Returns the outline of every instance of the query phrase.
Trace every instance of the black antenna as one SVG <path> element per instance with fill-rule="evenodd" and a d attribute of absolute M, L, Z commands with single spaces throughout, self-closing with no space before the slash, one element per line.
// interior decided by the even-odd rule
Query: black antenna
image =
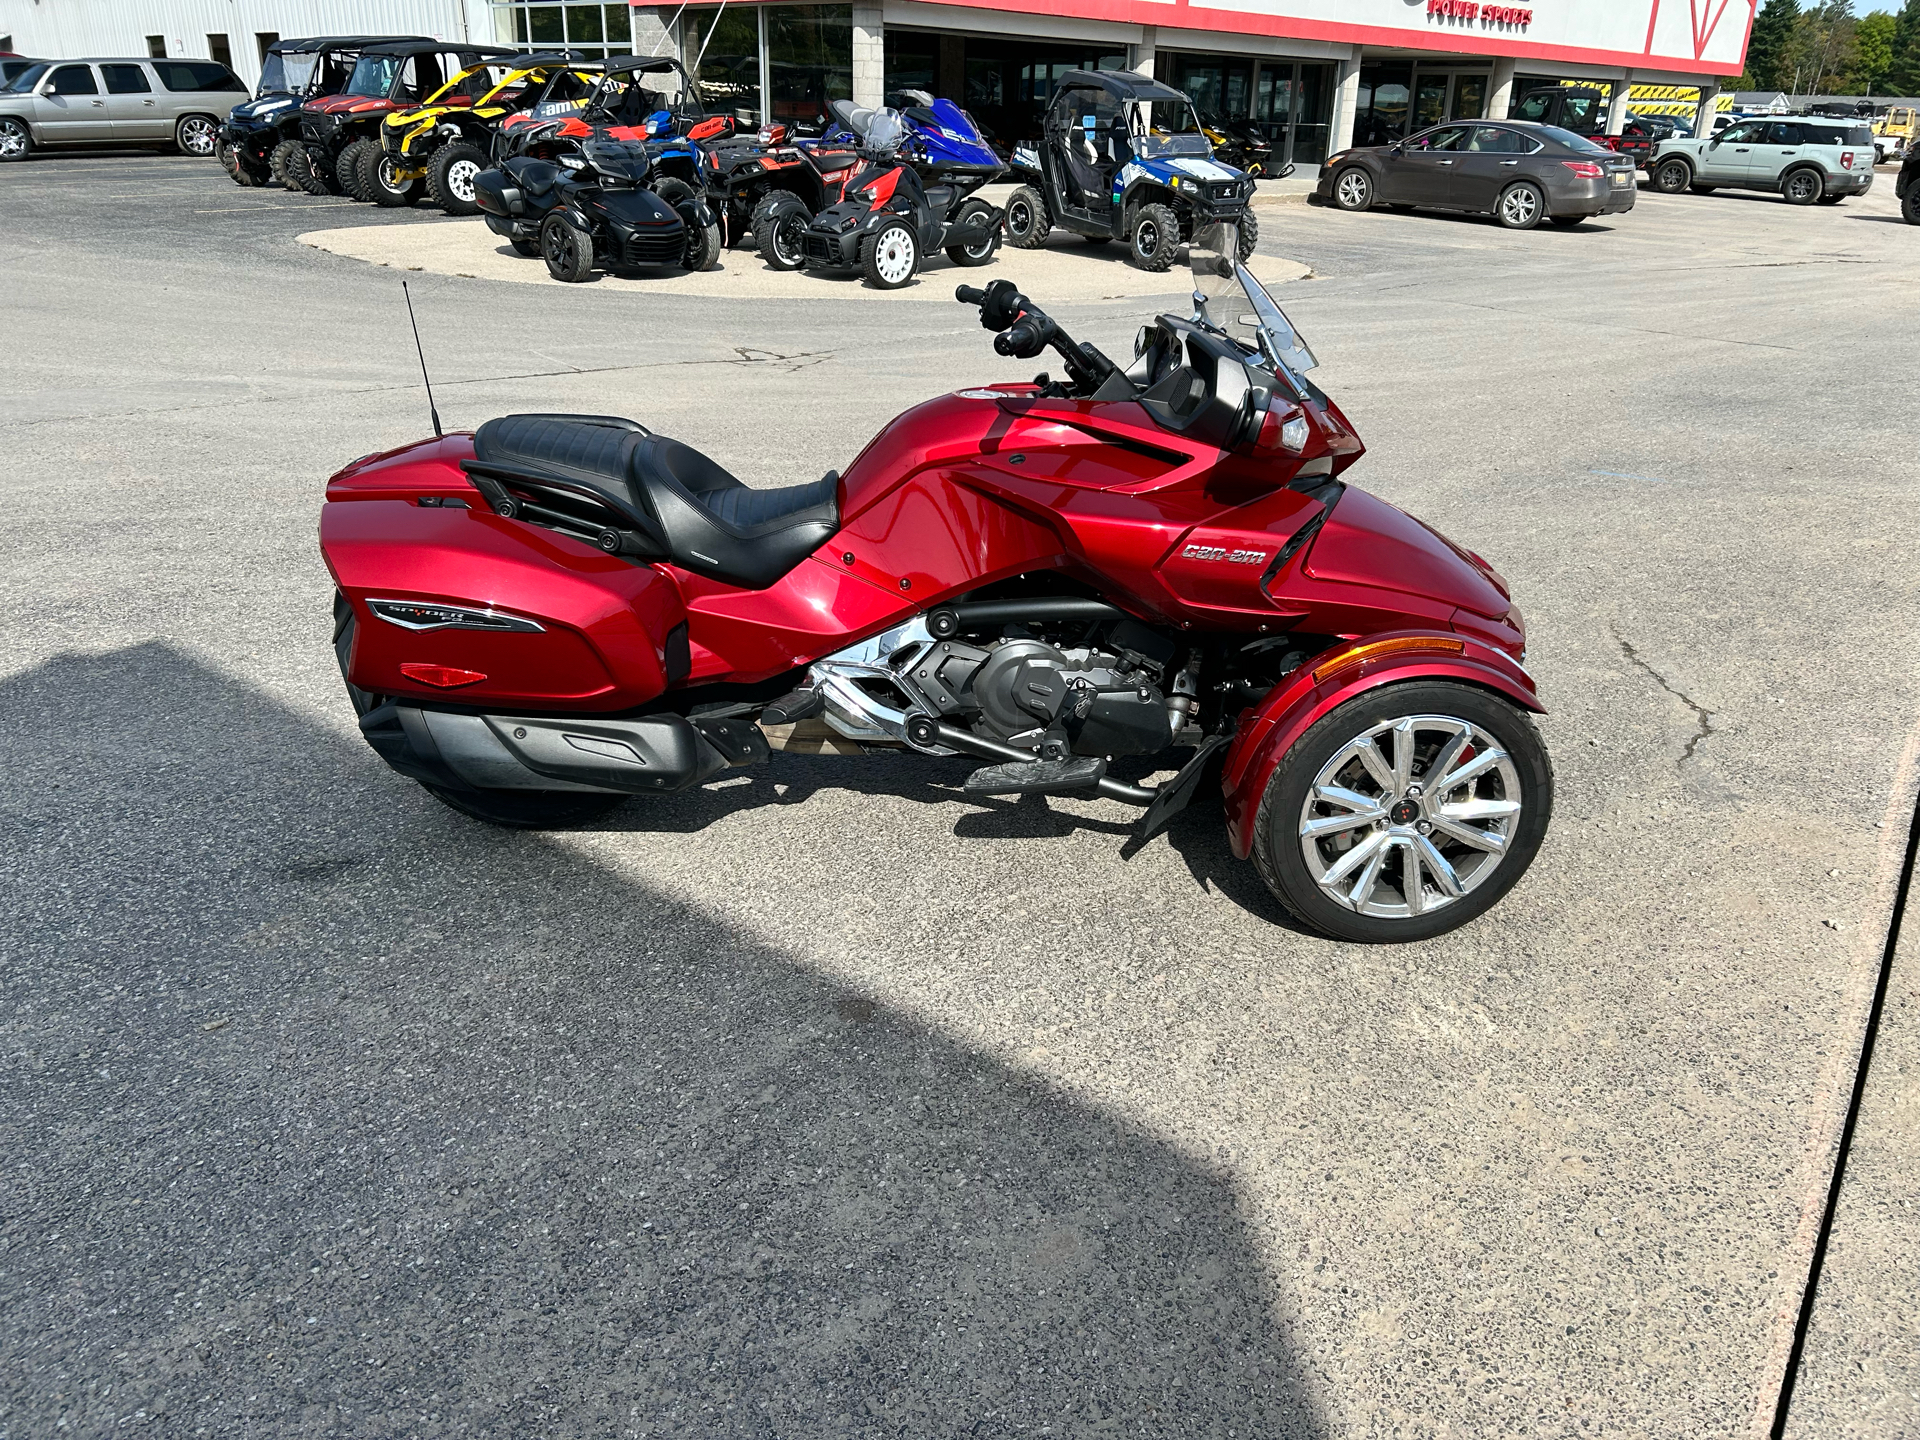
<path fill-rule="evenodd" d="M 403 279 L 402 286 L 419 357 L 429 405 L 430 415 L 436 437 L 443 436 L 443 429 L 434 402 L 422 345 L 419 336 L 407 282 Z"/>

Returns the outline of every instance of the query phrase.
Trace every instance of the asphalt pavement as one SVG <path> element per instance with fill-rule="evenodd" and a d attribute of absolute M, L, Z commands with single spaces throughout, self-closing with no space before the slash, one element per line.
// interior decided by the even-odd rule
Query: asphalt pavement
<path fill-rule="evenodd" d="M 1064 799 L 964 800 L 965 762 L 791 757 L 557 836 L 488 831 L 383 768 L 357 735 L 328 647 L 330 587 L 314 538 L 326 474 L 428 428 L 397 272 L 296 242 L 314 229 L 444 221 L 233 186 L 210 161 L 69 155 L 0 168 L 7 366 L 0 378 L 0 1041 L 0 1434 L 286 1436 L 1763 1436 L 1772 1424 L 1892 911 L 1916 788 L 1916 480 L 1906 379 L 1920 368 L 1920 231 L 1899 223 L 1888 172 L 1866 199 L 1801 210 L 1759 195 L 1652 196 L 1608 222 L 1514 235 L 1482 219 L 1267 209 L 1261 250 L 1312 268 L 1281 295 L 1371 452 L 1349 476 L 1494 561 L 1526 613 L 1560 791 L 1553 829 L 1528 878 L 1485 919 L 1432 943 L 1367 950 L 1300 935 L 1226 846 L 1213 800 L 1139 848 L 1124 805 Z M 943 389 L 1016 375 L 966 312 L 883 296 L 746 300 L 527 284 L 410 274 L 443 417 L 460 428 L 513 409 L 624 413 L 706 450 L 753 485 L 795 484 L 844 465 L 891 414 Z M 1799 1437 L 1920 1431 L 1912 1125 L 1916 1011 L 1911 940 L 1895 979 L 1789 1431 Z M 1146 313 L 1127 297 L 1061 306 L 1074 335 L 1123 351 Z"/>

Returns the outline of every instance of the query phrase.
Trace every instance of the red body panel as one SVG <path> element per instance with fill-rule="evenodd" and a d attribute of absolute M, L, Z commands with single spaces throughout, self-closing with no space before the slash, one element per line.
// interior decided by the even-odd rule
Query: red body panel
<path fill-rule="evenodd" d="M 898 416 L 848 465 L 841 483 L 841 531 L 766 590 L 743 589 L 662 563 L 637 563 L 487 509 L 458 466 L 473 453 L 471 436 L 459 433 L 356 461 L 330 481 L 320 539 L 336 581 L 360 614 L 350 678 L 375 693 L 445 697 L 401 673 L 401 664 L 450 667 L 487 676 L 454 692 L 462 704 L 612 713 L 646 705 L 666 690 L 672 628 L 686 622 L 691 668 L 681 685 L 772 681 L 953 598 L 1015 575 L 1060 571 L 1148 622 L 1198 635 L 1284 633 L 1316 637 L 1430 636 L 1450 651 L 1402 651 L 1315 678 L 1309 661 L 1240 718 L 1223 777 L 1234 850 L 1245 854 L 1258 798 L 1281 755 L 1320 716 L 1349 697 L 1390 681 L 1444 676 L 1491 689 L 1538 710 L 1532 682 L 1516 661 L 1525 635 L 1502 582 L 1486 563 L 1385 502 L 1348 486 L 1328 510 L 1321 486 L 1364 449 L 1336 407 L 1310 404 L 1311 439 L 1302 452 L 1226 453 L 1156 426 L 1140 404 L 1040 398 L 1031 386 L 1001 386 L 938 396 Z M 538 620 L 545 632 L 409 631 L 370 615 L 369 597 L 485 606 Z"/>

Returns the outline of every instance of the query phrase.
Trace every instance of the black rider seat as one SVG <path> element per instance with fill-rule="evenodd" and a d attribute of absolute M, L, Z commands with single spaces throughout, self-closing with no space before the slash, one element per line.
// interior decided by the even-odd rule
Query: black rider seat
<path fill-rule="evenodd" d="M 687 570 L 748 589 L 763 589 L 774 584 L 839 530 L 839 477 L 834 471 L 809 484 L 770 490 L 751 489 L 694 448 L 612 416 L 514 415 L 486 421 L 475 433 L 475 460 L 532 476 L 543 475 L 601 490 L 647 519 L 663 540 L 667 558 Z"/>

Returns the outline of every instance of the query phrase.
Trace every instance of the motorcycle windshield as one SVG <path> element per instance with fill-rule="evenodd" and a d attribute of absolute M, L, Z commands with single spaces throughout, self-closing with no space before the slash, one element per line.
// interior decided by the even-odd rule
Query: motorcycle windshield
<path fill-rule="evenodd" d="M 1215 223 L 1198 230 L 1188 248 L 1193 277 L 1195 318 L 1231 335 L 1237 327 L 1254 329 L 1260 350 L 1277 366 L 1298 376 L 1317 367 L 1318 360 L 1275 300 L 1256 277 L 1238 261 L 1238 227 L 1230 223 Z"/>

